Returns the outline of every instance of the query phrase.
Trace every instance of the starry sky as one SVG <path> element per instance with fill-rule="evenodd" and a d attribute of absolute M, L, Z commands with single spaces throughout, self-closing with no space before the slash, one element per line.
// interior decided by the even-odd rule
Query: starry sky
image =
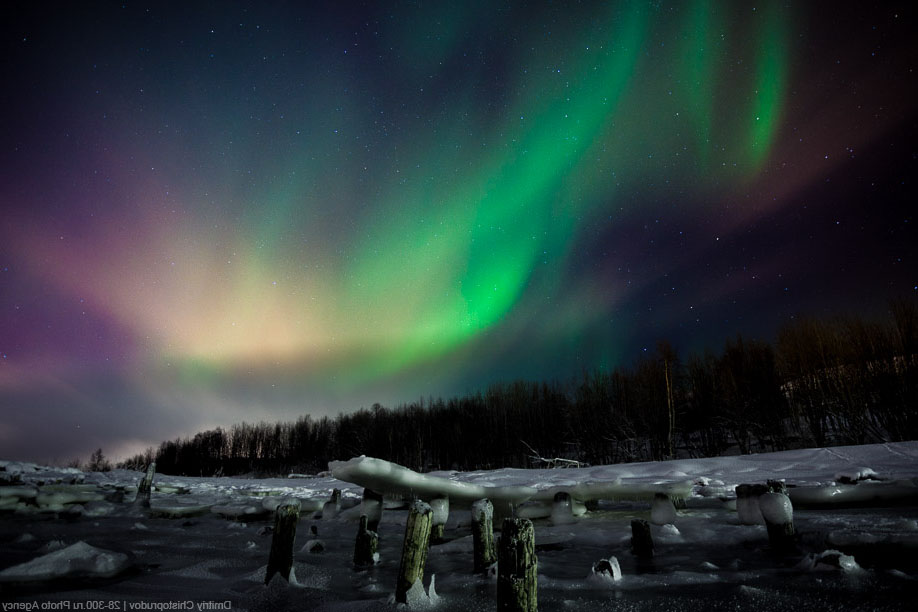
<path fill-rule="evenodd" d="M 891 297 L 915 294 L 918 283 L 915 207 L 918 29 L 910 3 L 685 2 L 179 2 L 3 3 L 0 175 L 0 456 L 45 461 L 85 457 L 98 445 L 117 458 L 168 438 L 239 421 L 288 419 L 469 392 L 504 379 L 571 380 L 587 370 L 629 365 L 665 337 L 683 354 L 720 346 L 737 333 L 770 341 L 779 327 L 797 313 L 880 315 Z"/>

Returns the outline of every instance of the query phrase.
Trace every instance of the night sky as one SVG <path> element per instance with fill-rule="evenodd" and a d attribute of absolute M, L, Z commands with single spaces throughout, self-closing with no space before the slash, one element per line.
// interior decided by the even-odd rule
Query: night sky
<path fill-rule="evenodd" d="M 641 2 L 548 4 L 492 2 L 303 3 L 205 2 L 8 2 L 3 4 L 0 164 L 0 457 L 64 461 L 101 447 L 116 459 L 168 438 L 234 422 L 287 419 L 474 391 L 501 379 L 571 380 L 586 370 L 629 365 L 665 337 L 684 355 L 709 347 L 716 351 L 737 333 L 771 342 L 778 327 L 797 314 L 851 313 L 880 317 L 890 297 L 915 295 L 918 278 L 915 207 L 918 29 L 912 3 Z"/>

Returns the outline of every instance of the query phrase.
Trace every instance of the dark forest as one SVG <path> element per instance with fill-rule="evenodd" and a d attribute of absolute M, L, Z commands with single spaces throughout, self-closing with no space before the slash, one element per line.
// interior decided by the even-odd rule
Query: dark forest
<path fill-rule="evenodd" d="M 738 336 L 726 342 L 720 353 L 709 351 L 682 358 L 665 340 L 630 368 L 584 373 L 581 379 L 567 384 L 520 381 L 492 386 L 483 392 L 448 399 L 432 398 L 390 408 L 377 405 L 350 413 L 316 419 L 307 414 L 292 422 L 235 424 L 167 442 L 120 463 L 119 467 L 138 469 L 153 459 L 161 473 L 200 476 L 246 474 L 269 475 L 327 470 L 328 461 L 366 454 L 419 470 L 469 470 L 505 467 L 545 467 L 557 458 L 593 465 L 791 449 L 918 439 L 918 300 L 901 299 L 891 302 L 887 318 L 871 321 L 860 317 L 796 318 L 780 329 L 773 344 Z"/>

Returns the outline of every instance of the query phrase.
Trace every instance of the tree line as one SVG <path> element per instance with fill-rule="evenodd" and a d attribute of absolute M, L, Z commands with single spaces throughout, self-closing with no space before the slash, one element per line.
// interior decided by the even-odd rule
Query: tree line
<path fill-rule="evenodd" d="M 774 344 L 735 336 L 717 354 L 710 350 L 681 359 L 671 345 L 664 341 L 630 367 L 584 373 L 577 381 L 568 384 L 520 381 L 495 385 L 482 392 L 446 399 L 422 399 L 389 409 L 378 404 L 332 418 L 304 415 L 292 422 L 236 424 L 169 441 L 121 463 L 119 467 L 140 468 L 155 459 L 158 471 L 171 474 L 204 475 L 312 473 L 325 470 L 329 461 L 366 454 L 420 470 L 447 469 L 465 470 L 533 466 L 535 458 L 563 458 L 594 464 L 714 456 L 730 452 L 747 453 L 796 448 L 918 439 L 918 300 L 901 299 L 891 302 L 887 319 L 869 320 L 859 317 L 797 318 L 782 326 Z"/>

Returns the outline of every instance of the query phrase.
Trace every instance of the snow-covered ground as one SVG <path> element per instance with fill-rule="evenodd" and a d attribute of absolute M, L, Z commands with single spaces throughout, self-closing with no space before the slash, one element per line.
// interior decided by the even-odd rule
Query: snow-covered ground
<path fill-rule="evenodd" d="M 552 470 L 505 469 L 464 473 L 444 472 L 422 475 L 369 457 L 331 464 L 331 476 L 281 479 L 198 478 L 157 475 L 150 510 L 132 505 L 140 472 L 81 473 L 0 460 L 0 480 L 15 483 L 0 487 L 0 599 L 4 609 L 73 609 L 387 610 L 395 585 L 407 511 L 396 497 L 449 495 L 451 508 L 443 543 L 431 546 L 424 582 L 436 574 L 437 610 L 495 610 L 495 579 L 473 575 L 469 506 L 482 496 L 492 499 L 499 514 L 511 509 L 534 520 L 539 568 L 539 601 L 541 610 L 836 609 L 912 609 L 918 586 L 918 442 L 905 443 L 803 450 L 746 456 Z M 787 482 L 798 536 L 798 548 L 786 555 L 770 550 L 759 507 L 736 509 L 735 484 L 760 484 L 772 478 Z M 295 583 L 263 582 L 275 506 L 296 497 L 302 508 L 294 556 Z M 370 569 L 356 570 L 351 563 L 364 484 L 388 495 L 380 527 L 380 561 Z M 639 560 L 630 553 L 631 518 L 651 519 L 655 550 L 653 560 Z M 674 512 L 659 496 L 651 509 L 654 492 L 685 500 L 686 508 Z M 593 573 L 593 564 L 605 558 L 621 577 Z M 340 506 L 326 505 L 334 489 L 342 490 Z M 552 505 L 557 492 L 567 492 L 572 499 Z"/>

